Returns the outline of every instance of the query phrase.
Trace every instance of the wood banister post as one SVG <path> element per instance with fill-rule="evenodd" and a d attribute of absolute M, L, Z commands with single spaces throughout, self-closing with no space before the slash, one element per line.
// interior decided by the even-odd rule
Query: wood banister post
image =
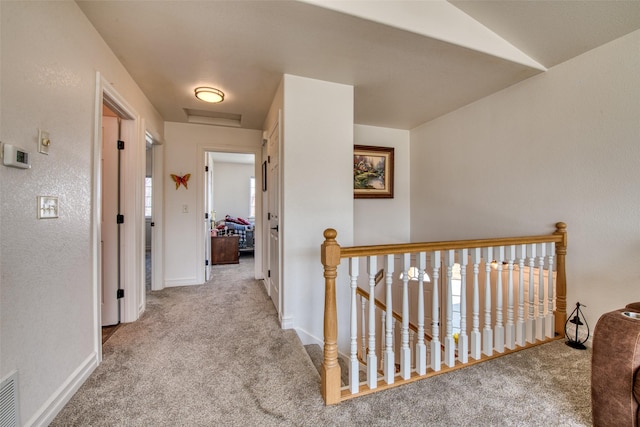
<path fill-rule="evenodd" d="M 341 371 L 338 359 L 337 336 L 338 336 L 337 319 L 336 294 L 336 287 L 337 267 L 340 263 L 340 247 L 336 240 L 337 232 L 333 229 L 325 229 L 324 234 L 325 240 L 321 247 L 321 260 L 324 267 L 325 289 L 324 324 L 324 356 L 321 368 L 321 391 L 326 405 L 336 404 L 340 401 L 341 393 Z"/>
<path fill-rule="evenodd" d="M 557 265 L 556 278 L 556 309 L 554 313 L 555 321 L 555 332 L 561 336 L 564 336 L 564 328 L 567 316 L 566 307 L 566 278 L 565 261 L 567 250 L 567 225 L 562 222 L 557 222 L 554 234 L 558 235 L 562 235 L 562 242 L 556 244 Z"/>

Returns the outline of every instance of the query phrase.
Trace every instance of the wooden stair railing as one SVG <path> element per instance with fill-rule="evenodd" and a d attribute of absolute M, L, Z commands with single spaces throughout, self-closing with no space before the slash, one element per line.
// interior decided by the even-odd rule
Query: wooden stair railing
<path fill-rule="evenodd" d="M 380 310 L 386 312 L 386 306 L 383 302 L 376 298 L 374 301 L 376 307 Z M 361 288 L 358 287 L 356 290 L 357 294 L 363 297 L 368 300 L 370 297 L 369 293 Z M 393 318 L 397 320 L 398 322 L 402 323 L 403 319 L 401 314 L 393 310 L 392 309 L 392 314 Z M 418 326 L 411 322 L 409 322 L 409 329 L 416 333 L 418 332 Z M 431 341 L 432 337 L 429 333 L 425 332 L 424 336 L 427 341 Z"/>
<path fill-rule="evenodd" d="M 324 356 L 321 369 L 321 391 L 326 405 L 336 404 L 343 400 L 380 390 L 480 362 L 549 341 L 544 337 L 531 340 L 524 345 L 518 344 L 517 348 L 504 348 L 495 355 L 492 351 L 478 356 L 466 363 L 456 361 L 453 365 L 449 362 L 441 371 L 439 356 L 436 360 L 437 367 L 432 366 L 426 375 L 417 375 L 414 371 L 409 378 L 385 384 L 375 390 L 364 385 L 359 393 L 352 393 L 342 389 L 337 343 L 338 335 L 336 288 L 337 268 L 342 258 L 353 258 L 415 253 L 437 253 L 439 259 L 440 251 L 451 254 L 458 250 L 465 251 L 470 248 L 479 253 L 481 247 L 484 254 L 490 254 L 495 246 L 502 250 L 507 247 L 513 250 L 517 246 L 533 246 L 534 255 L 528 255 L 532 267 L 537 245 L 552 244 L 555 254 L 549 257 L 555 261 L 555 292 L 553 296 L 554 308 L 549 304 L 549 316 L 546 320 L 550 322 L 547 334 L 553 331 L 556 337 L 564 335 L 564 326 L 566 319 L 566 260 L 567 234 L 566 223 L 558 222 L 555 231 L 549 235 L 434 242 L 351 247 L 341 248 L 336 240 L 337 232 L 333 229 L 327 229 L 324 233 L 325 239 L 321 247 L 321 260 L 324 267 L 325 289 L 324 332 Z M 532 300 L 533 296 L 530 293 L 530 305 L 540 307 L 541 315 L 547 302 L 542 299 L 544 292 L 544 280 L 542 269 L 544 262 L 540 254 L 540 285 L 542 289 L 539 303 Z M 552 271 L 549 271 L 547 282 L 553 284 Z M 436 275 L 440 266 L 438 260 L 438 266 L 433 268 Z M 394 318 L 403 318 L 392 311 Z M 474 300 L 474 317 L 477 312 Z M 534 319 L 540 320 L 536 312 Z M 511 291 L 514 283 L 509 283 Z M 502 295 L 498 299 L 502 305 Z M 529 277 L 533 280 L 533 271 Z M 352 290 L 355 285 L 352 278 Z M 501 286 L 500 278 L 497 286 Z M 451 323 L 448 318 L 447 327 Z"/>

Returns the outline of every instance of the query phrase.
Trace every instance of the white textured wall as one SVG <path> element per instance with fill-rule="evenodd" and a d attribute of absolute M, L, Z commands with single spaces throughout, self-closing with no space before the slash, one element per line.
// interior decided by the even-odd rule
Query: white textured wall
<path fill-rule="evenodd" d="M 410 216 L 409 147 L 410 133 L 406 130 L 402 130 L 360 125 L 355 125 L 354 130 L 354 143 L 358 145 L 367 145 L 389 147 L 393 147 L 395 160 L 394 199 L 354 199 L 354 245 L 365 245 L 410 242 Z"/>
<path fill-rule="evenodd" d="M 284 296 L 283 322 L 291 322 L 303 339 L 307 336 L 323 339 L 324 282 L 320 253 L 324 230 L 330 227 L 337 228 L 340 244 L 351 245 L 353 241 L 353 203 L 352 180 L 353 133 L 353 87 L 289 75 L 284 76 L 284 133 L 282 170 L 283 174 L 283 210 L 280 223 L 284 262 L 281 278 Z M 339 298 L 348 308 L 348 286 Z M 342 309 L 339 314 L 346 315 L 349 311 Z"/>
<path fill-rule="evenodd" d="M 165 286 L 175 286 L 201 284 L 204 280 L 204 236 L 203 232 L 204 214 L 204 168 L 205 158 L 203 150 L 236 152 L 251 151 L 260 152 L 262 131 L 203 125 L 168 122 L 165 125 L 165 175 L 164 214 Z M 169 174 L 183 175 L 191 173 L 188 190 L 182 186 L 177 190 Z M 256 264 L 260 266 L 261 260 L 260 255 L 256 252 Z M 188 213 L 183 213 L 183 208 L 186 204 Z"/>
<path fill-rule="evenodd" d="M 567 256 L 568 310 L 572 310 L 577 301 L 587 305 L 584 312 L 592 328 L 601 314 L 640 299 L 640 84 L 640 30 L 557 66 L 542 74 L 419 127 L 411 131 L 411 231 L 413 240 L 435 240 L 542 234 L 553 232 L 557 220 L 568 223 L 568 252 Z"/>
<path fill-rule="evenodd" d="M 222 220 L 227 215 L 246 218 L 250 217 L 250 178 L 255 176 L 255 164 L 246 164 L 219 162 L 213 162 L 214 186 L 213 208 L 216 212 L 216 220 Z M 256 191 L 261 191 L 259 186 Z"/>
<path fill-rule="evenodd" d="M 99 332 L 94 329 L 94 302 L 92 278 L 91 237 L 92 165 L 96 71 L 100 72 L 144 119 L 152 132 L 161 135 L 163 125 L 161 119 L 74 2 L 4 2 L 0 3 L 1 17 L 1 140 L 21 147 L 31 152 L 32 170 L 20 170 L 0 166 L 1 233 L 0 333 L 2 344 L 0 359 L 0 378 L 16 368 L 19 372 L 22 423 L 47 421 L 48 399 L 56 399 L 66 380 L 70 380 L 73 372 L 89 359 L 96 358 L 94 343 Z M 59 219 L 36 220 L 36 199 L 38 195 L 59 196 Z M 36 143 L 38 128 L 49 130 L 52 143 L 48 156 L 37 153 Z"/>

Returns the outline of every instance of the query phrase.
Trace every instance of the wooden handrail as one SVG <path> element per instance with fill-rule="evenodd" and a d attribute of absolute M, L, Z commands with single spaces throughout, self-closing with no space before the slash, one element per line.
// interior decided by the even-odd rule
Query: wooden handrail
<path fill-rule="evenodd" d="M 324 267 L 325 289 L 324 330 L 324 356 L 321 368 L 321 390 L 326 405 L 335 404 L 341 402 L 341 372 L 338 360 L 337 338 L 338 334 L 336 292 L 337 267 L 340 263 L 342 258 L 360 257 L 461 249 L 530 244 L 555 243 L 556 257 L 556 308 L 554 312 L 555 324 L 555 333 L 560 336 L 564 335 L 564 324 L 566 320 L 566 269 L 565 265 L 567 249 L 567 227 L 565 223 L 558 222 L 554 233 L 550 235 L 506 238 L 464 240 L 418 243 L 348 247 L 343 248 L 336 242 L 337 233 L 335 229 L 326 229 L 324 233 L 325 240 L 321 246 L 321 261 Z"/>
<path fill-rule="evenodd" d="M 488 239 L 466 240 L 397 244 L 380 245 L 345 247 L 341 247 L 340 254 L 341 258 L 347 258 L 408 253 L 452 250 L 470 248 L 479 248 L 486 247 L 544 243 L 561 243 L 567 239 L 557 233 L 551 235 Z"/>

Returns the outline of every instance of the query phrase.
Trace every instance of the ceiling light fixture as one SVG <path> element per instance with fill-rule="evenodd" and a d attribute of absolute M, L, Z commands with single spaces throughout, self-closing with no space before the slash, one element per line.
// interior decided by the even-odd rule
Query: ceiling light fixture
<path fill-rule="evenodd" d="M 195 93 L 195 97 L 199 99 L 206 102 L 213 103 L 221 103 L 224 99 L 224 93 L 220 90 L 215 88 L 207 87 L 198 87 L 194 89 Z"/>

